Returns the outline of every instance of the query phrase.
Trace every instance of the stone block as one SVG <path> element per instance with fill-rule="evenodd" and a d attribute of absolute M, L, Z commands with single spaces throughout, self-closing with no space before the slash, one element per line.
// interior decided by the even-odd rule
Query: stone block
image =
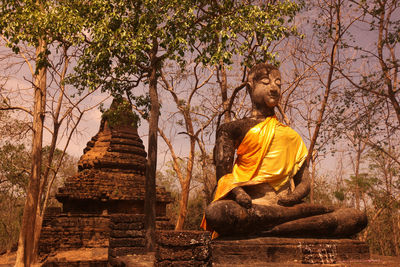
<path fill-rule="evenodd" d="M 191 247 L 182 247 L 178 246 L 174 247 L 166 247 L 158 246 L 157 248 L 156 257 L 157 261 L 161 261 L 170 260 L 174 261 L 178 260 L 182 261 L 187 260 L 194 260 L 194 257 L 193 252 Z"/>
<path fill-rule="evenodd" d="M 210 258 L 211 254 L 211 251 L 209 246 L 198 246 L 193 248 L 193 253 L 195 260 L 204 261 Z"/>
<path fill-rule="evenodd" d="M 167 230 L 165 231 L 157 231 L 157 243 L 164 246 L 181 246 L 181 247 L 197 245 L 208 245 L 211 239 L 211 236 L 209 232 L 201 231 L 171 231 Z"/>
<path fill-rule="evenodd" d="M 144 247 L 117 247 L 113 248 L 109 248 L 109 256 L 114 257 L 119 257 L 119 256 L 144 254 L 146 253 L 146 248 Z"/>
<path fill-rule="evenodd" d="M 210 267 L 213 265 L 209 262 L 205 262 L 201 261 L 190 260 L 192 261 L 171 261 L 155 262 L 154 266 L 159 267 Z"/>
<path fill-rule="evenodd" d="M 111 258 L 113 257 L 109 258 L 108 263 L 109 265 L 107 266 L 118 267 L 125 267 L 126 265 L 121 259 L 117 258 Z"/>
<path fill-rule="evenodd" d="M 368 259 L 370 258 L 368 247 L 365 243 L 356 240 L 346 239 L 320 239 L 292 238 L 258 237 L 259 238 L 237 239 L 225 239 L 221 238 L 211 241 L 211 248 L 212 254 L 211 256 L 213 264 L 240 264 L 244 265 L 249 264 L 262 264 L 275 262 L 278 263 L 299 263 L 332 264 L 351 260 Z"/>
<path fill-rule="evenodd" d="M 128 237 L 128 238 L 133 237 L 144 237 L 144 231 L 142 230 L 112 230 L 110 234 L 111 237 L 121 238 Z"/>
<path fill-rule="evenodd" d="M 137 214 L 133 215 L 129 214 L 113 214 L 109 216 L 112 223 L 128 223 L 139 222 L 143 222 L 144 220 L 144 214 Z"/>
<path fill-rule="evenodd" d="M 110 238 L 109 242 L 109 246 L 113 248 L 116 247 L 144 247 L 145 245 L 145 239 L 143 238 Z"/>
<path fill-rule="evenodd" d="M 156 266 L 211 266 L 210 239 L 212 238 L 208 232 L 200 231 L 157 231 L 157 247 L 155 256 L 156 258 Z"/>
<path fill-rule="evenodd" d="M 112 223 L 110 224 L 110 228 L 114 230 L 142 230 L 144 227 L 144 223 L 142 222 L 136 222 L 134 223 Z"/>

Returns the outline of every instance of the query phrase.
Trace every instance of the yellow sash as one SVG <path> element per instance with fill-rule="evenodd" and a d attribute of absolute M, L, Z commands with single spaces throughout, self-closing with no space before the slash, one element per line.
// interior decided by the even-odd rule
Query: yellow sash
<path fill-rule="evenodd" d="M 234 188 L 238 186 L 257 185 L 255 184 L 267 183 L 277 191 L 291 179 L 302 165 L 307 155 L 307 148 L 299 135 L 291 128 L 280 123 L 275 116 L 272 116 L 250 129 L 239 146 L 237 152 L 237 158 L 233 168 L 233 172 L 225 175 L 219 180 L 213 202 L 223 198 Z M 203 229 L 207 228 L 204 216 L 201 225 Z"/>

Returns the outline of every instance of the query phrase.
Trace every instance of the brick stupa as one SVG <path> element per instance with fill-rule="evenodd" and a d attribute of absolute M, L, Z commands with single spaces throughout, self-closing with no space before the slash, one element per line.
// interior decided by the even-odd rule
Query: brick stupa
<path fill-rule="evenodd" d="M 64 186 L 60 188 L 56 197 L 63 205 L 63 212 L 78 213 L 126 213 L 143 214 L 145 191 L 145 183 L 146 153 L 144 149 L 144 145 L 137 132 L 135 117 L 129 105 L 125 103 L 118 103 L 115 99 L 109 110 L 104 113 L 101 123 L 99 132 L 89 141 L 78 163 L 78 174 L 67 179 Z M 163 188 L 157 188 L 157 215 L 165 216 L 165 205 L 171 201 L 170 196 Z"/>
<path fill-rule="evenodd" d="M 64 186 L 59 189 L 56 195 L 57 200 L 62 203 L 62 210 L 49 208 L 44 220 L 39 249 L 42 256 L 53 254 L 62 251 L 86 248 L 102 248 L 107 249 L 111 246 L 123 247 L 130 246 L 130 252 L 143 251 L 145 242 L 143 231 L 145 186 L 146 153 L 142 141 L 137 133 L 136 118 L 128 102 L 114 100 L 109 110 L 104 113 L 102 119 L 99 131 L 88 143 L 78 163 L 78 173 L 66 179 Z M 166 216 L 166 206 L 171 200 L 170 194 L 163 188 L 156 188 L 156 199 L 157 225 L 158 229 L 170 229 L 171 225 Z M 114 225 L 134 227 L 135 236 L 131 236 L 121 239 L 114 239 L 113 230 Z M 120 231 L 118 237 L 122 237 Z M 126 225 L 131 221 L 135 222 Z"/>

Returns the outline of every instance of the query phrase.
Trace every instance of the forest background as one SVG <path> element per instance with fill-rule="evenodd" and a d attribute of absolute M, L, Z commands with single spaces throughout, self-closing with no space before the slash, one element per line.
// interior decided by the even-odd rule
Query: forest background
<path fill-rule="evenodd" d="M 245 87 L 247 68 L 256 62 L 265 61 L 279 65 L 283 78 L 283 93 L 278 118 L 298 131 L 309 148 L 310 171 L 312 175 L 312 192 L 306 201 L 352 207 L 368 212 L 369 226 L 356 237 L 368 243 L 373 253 L 385 255 L 400 255 L 400 150 L 399 60 L 400 46 L 400 1 L 311 0 L 307 1 L 222 1 L 214 6 L 206 1 L 171 1 L 164 6 L 158 1 L 143 1 L 151 14 L 157 14 L 155 5 L 165 7 L 166 15 L 173 6 L 180 14 L 158 20 L 145 13 L 149 21 L 140 20 L 141 26 L 130 24 L 122 31 L 125 21 L 117 19 L 131 1 L 91 1 L 98 5 L 91 22 L 77 20 L 76 7 L 71 8 L 74 2 L 40 5 L 41 1 L 1 1 L 2 15 L 1 21 L 0 60 L 0 251 L 5 252 L 17 247 L 25 203 L 34 171 L 38 176 L 38 218 L 42 218 L 46 207 L 60 205 L 53 197 L 66 178 L 76 172 L 76 163 L 87 141 L 97 132 L 102 112 L 108 107 L 113 97 L 124 96 L 132 103 L 139 120 L 139 133 L 147 146 L 149 122 L 155 109 L 150 87 L 156 90 L 160 111 L 158 126 L 159 145 L 156 183 L 173 193 L 174 202 L 168 207 L 168 214 L 178 229 L 198 229 L 204 208 L 211 200 L 215 182 L 212 151 L 217 125 L 249 115 L 250 103 Z M 33 31 L 38 24 L 48 31 L 49 23 L 58 27 L 50 39 L 38 38 L 40 32 Z M 35 21 L 35 25 L 10 23 L 12 11 L 19 8 L 26 21 Z M 192 32 L 187 25 L 178 31 L 172 19 L 179 23 L 190 21 L 199 23 L 198 32 Z M 34 141 L 39 128 L 43 129 L 43 143 Z M 137 44 L 132 44 L 129 31 L 134 32 Z M 39 169 L 31 168 L 39 154 Z M 35 120 L 38 102 L 43 104 Z M 137 63 L 134 69 L 126 67 L 133 61 Z M 76 1 L 83 11 L 85 1 Z M 37 88 L 45 88 L 40 97 Z"/>

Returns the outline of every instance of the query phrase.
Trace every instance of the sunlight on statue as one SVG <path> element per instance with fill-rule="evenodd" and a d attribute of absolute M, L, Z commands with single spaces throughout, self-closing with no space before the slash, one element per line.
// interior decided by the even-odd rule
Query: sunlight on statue
<path fill-rule="evenodd" d="M 261 236 L 310 237 L 348 237 L 361 231 L 367 224 L 367 218 L 365 214 L 355 209 L 347 208 L 338 208 L 314 204 L 304 203 L 303 199 L 310 193 L 310 180 L 305 160 L 307 156 L 307 149 L 299 134 L 276 119 L 274 108 L 278 106 L 281 95 L 281 78 L 279 70 L 272 65 L 261 63 L 253 67 L 249 72 L 247 88 L 252 102 L 252 110 L 251 117 L 223 124 L 217 131 L 216 144 L 214 150 L 214 158 L 218 183 L 213 202 L 207 208 L 201 225 L 203 229 L 213 231 L 213 237 L 222 236 L 254 235 Z M 237 156 L 234 164 L 235 150 Z"/>

